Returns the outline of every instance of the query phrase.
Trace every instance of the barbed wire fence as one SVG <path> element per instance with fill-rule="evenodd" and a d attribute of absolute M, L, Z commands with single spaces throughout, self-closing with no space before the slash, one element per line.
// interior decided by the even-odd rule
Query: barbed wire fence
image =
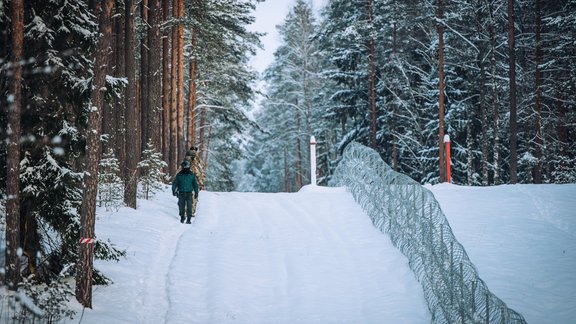
<path fill-rule="evenodd" d="M 457 241 L 447 220 L 433 194 L 418 183 L 407 176 L 393 171 L 380 157 L 376 151 L 357 143 L 351 143 L 347 147 L 329 185 L 334 186 L 346 186 L 371 219 L 375 227 L 388 234 L 394 245 L 408 258 L 410 267 L 423 288 L 425 298 L 432 316 L 432 323 L 527 323 L 522 315 L 511 309 L 500 299 L 491 292 L 479 276 L 475 267 L 469 259 L 463 246 Z"/>

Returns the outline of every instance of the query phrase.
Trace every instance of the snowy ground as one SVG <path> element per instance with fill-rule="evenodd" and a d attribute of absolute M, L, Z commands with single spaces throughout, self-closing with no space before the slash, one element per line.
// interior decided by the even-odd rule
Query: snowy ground
<path fill-rule="evenodd" d="M 123 209 L 117 213 L 98 212 L 96 231 L 100 239 L 108 238 L 128 251 L 127 258 L 119 262 L 96 262 L 97 267 L 114 281 L 115 285 L 94 288 L 94 309 L 85 311 L 81 323 L 417 323 L 429 323 L 430 319 L 421 288 L 408 268 L 406 260 L 391 244 L 387 237 L 373 228 L 368 218 L 343 188 L 306 188 L 294 194 L 228 193 L 201 192 L 197 220 L 191 225 L 179 224 L 175 199 L 166 190 L 151 201 L 142 201 L 138 211 Z M 430 186 L 447 215 L 455 233 L 490 289 L 531 323 L 574 323 L 576 313 L 576 185 L 521 185 L 475 188 L 450 185 Z"/>
<path fill-rule="evenodd" d="M 482 278 L 490 289 L 510 307 L 523 315 L 528 323 L 576 323 L 576 185 L 505 185 L 493 187 L 467 187 L 443 184 L 429 187 L 435 195 L 448 219 L 456 237 L 463 245 Z"/>
<path fill-rule="evenodd" d="M 421 288 L 409 268 L 405 257 L 391 245 L 390 240 L 373 227 L 369 219 L 343 188 L 306 188 L 298 193 L 292 194 L 231 193 L 201 192 L 197 220 L 191 225 L 181 225 L 177 219 L 176 199 L 165 192 L 150 202 L 143 201 L 138 211 L 122 210 L 118 213 L 101 213 L 96 230 L 99 238 L 109 238 L 128 251 L 128 258 L 119 263 L 101 262 L 96 263 L 116 284 L 108 287 L 96 287 L 94 294 L 94 310 L 85 310 L 82 323 L 379 323 L 387 322 L 426 323 L 430 320 Z"/>

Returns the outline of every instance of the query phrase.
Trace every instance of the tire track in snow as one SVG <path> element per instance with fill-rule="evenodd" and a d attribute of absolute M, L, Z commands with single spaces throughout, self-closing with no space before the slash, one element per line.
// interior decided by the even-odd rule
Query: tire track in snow
<path fill-rule="evenodd" d="M 183 234 L 191 228 L 182 225 L 175 220 L 174 226 L 170 231 L 162 233 L 161 239 L 157 247 L 155 257 L 149 267 L 144 278 L 141 279 L 142 283 L 141 289 L 144 295 L 141 301 L 141 305 L 143 312 L 139 314 L 139 323 L 158 323 L 163 319 L 166 324 L 166 316 L 157 311 L 160 309 L 166 309 L 166 313 L 170 307 L 170 295 L 168 290 L 167 281 L 169 274 L 171 264 L 178 250 L 178 245 Z M 177 241 L 173 238 L 177 236 Z"/>

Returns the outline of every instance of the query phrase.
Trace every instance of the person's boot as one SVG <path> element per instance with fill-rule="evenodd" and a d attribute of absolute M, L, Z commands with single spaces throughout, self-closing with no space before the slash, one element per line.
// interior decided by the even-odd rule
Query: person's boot
<path fill-rule="evenodd" d="M 188 216 L 187 219 L 186 224 L 191 224 L 191 216 Z"/>
<path fill-rule="evenodd" d="M 184 215 L 181 215 L 180 217 L 181 223 L 184 223 L 185 219 Z"/>

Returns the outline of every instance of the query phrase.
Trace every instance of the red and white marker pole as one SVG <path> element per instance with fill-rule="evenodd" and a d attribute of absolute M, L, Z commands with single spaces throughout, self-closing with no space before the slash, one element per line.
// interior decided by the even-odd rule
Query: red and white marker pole
<path fill-rule="evenodd" d="M 446 182 L 450 183 L 451 181 L 451 172 L 450 153 L 450 138 L 448 134 L 444 135 L 445 150 L 446 160 L 445 158 L 446 168 Z"/>
<path fill-rule="evenodd" d="M 314 136 L 311 136 L 310 141 L 310 149 L 311 177 L 311 185 L 315 186 L 317 184 L 316 175 L 316 140 Z"/>

